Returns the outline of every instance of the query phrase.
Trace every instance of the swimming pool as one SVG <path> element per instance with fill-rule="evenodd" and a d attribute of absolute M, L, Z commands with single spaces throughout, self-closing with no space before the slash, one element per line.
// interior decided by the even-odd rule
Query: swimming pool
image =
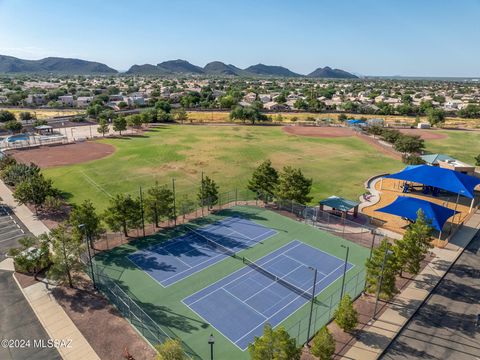
<path fill-rule="evenodd" d="M 13 135 L 6 138 L 5 141 L 11 143 L 11 142 L 22 141 L 27 141 L 29 140 L 29 136 L 24 134 L 20 134 L 18 135 Z"/>

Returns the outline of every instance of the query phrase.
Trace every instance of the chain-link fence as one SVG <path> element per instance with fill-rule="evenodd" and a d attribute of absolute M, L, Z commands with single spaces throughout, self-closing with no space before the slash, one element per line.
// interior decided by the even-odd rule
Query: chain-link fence
<path fill-rule="evenodd" d="M 46 136 L 30 135 L 14 135 L 0 142 L 0 149 L 8 150 L 26 148 L 40 146 L 66 144 L 71 143 L 74 141 L 69 141 L 67 137 L 61 134 L 59 135 Z"/>
<path fill-rule="evenodd" d="M 136 301 L 131 298 L 117 283 L 110 279 L 108 275 L 104 273 L 103 268 L 93 263 L 93 268 L 96 285 L 98 290 L 102 292 L 117 309 L 125 319 L 127 319 L 148 342 L 154 346 L 162 343 L 169 339 L 175 339 L 181 342 L 183 348 L 188 357 L 196 360 L 201 358 L 168 327 L 160 325 L 147 314 Z M 92 266 L 87 259 L 85 268 L 87 273 L 91 277 Z"/>
<path fill-rule="evenodd" d="M 309 327 L 310 316 L 308 315 L 287 328 L 288 333 L 294 338 L 296 339 L 297 344 L 302 345 L 306 343 L 324 326 L 330 322 L 340 302 L 341 292 L 342 292 L 340 288 L 328 296 L 322 296 L 322 292 L 317 298 L 313 305 L 310 329 L 310 333 L 308 333 Z M 348 294 L 353 299 L 357 298 L 364 290 L 365 282 L 365 269 L 362 269 L 347 280 L 344 286 L 344 295 Z"/>
<path fill-rule="evenodd" d="M 346 216 L 337 215 L 336 213 L 323 210 L 318 206 L 314 207 L 300 204 L 290 200 L 276 199 L 267 207 L 276 210 L 274 209 L 294 215 L 297 219 L 317 228 L 328 232 L 345 239 L 367 247 L 371 247 L 381 242 L 384 236 L 377 231 L 376 228 L 368 224 L 347 219 Z"/>

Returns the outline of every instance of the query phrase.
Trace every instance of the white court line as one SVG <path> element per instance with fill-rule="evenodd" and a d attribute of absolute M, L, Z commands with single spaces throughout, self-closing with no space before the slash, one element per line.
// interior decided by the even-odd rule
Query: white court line
<path fill-rule="evenodd" d="M 302 296 L 298 295 L 294 298 L 294 299 L 276 312 L 269 317 L 267 318 L 270 319 L 276 315 L 295 301 L 300 297 Z M 284 318 L 282 320 L 279 324 L 284 321 L 302 308 L 305 304 L 303 304 L 296 310 L 290 314 L 289 314 Z M 241 341 L 243 339 L 250 334 L 259 327 L 257 326 L 248 333 L 236 341 L 237 342 Z M 344 264 L 342 264 L 334 270 L 327 275 L 328 276 L 329 276 L 334 272 L 338 270 Z M 326 287 L 322 290 L 322 292 L 326 290 L 330 285 L 338 279 L 338 278 L 333 281 Z M 325 280 L 325 278 L 321 280 L 319 281 L 321 282 L 317 282 L 316 285 L 319 284 Z M 310 288 L 306 290 L 306 292 L 313 288 L 313 286 L 310 287 Z"/>
<path fill-rule="evenodd" d="M 111 198 L 113 198 L 113 196 L 102 187 L 99 185 L 90 177 L 82 170 L 80 170 L 80 173 L 86 178 L 89 183 L 96 187 L 96 188 L 104 193 Z"/>
<path fill-rule="evenodd" d="M 184 299 L 180 301 L 186 306 L 200 318 L 206 323 L 214 329 L 219 333 L 223 335 L 226 338 L 241 351 L 245 351 L 247 349 L 243 349 L 236 344 L 236 343 L 231 340 L 227 336 L 223 334 L 223 332 L 218 329 L 212 324 L 208 321 L 201 315 L 196 311 L 193 309 L 183 301 Z M 212 292 L 212 294 L 222 289 L 223 288 L 219 288 Z M 263 324 L 263 319 L 256 327 L 256 329 L 259 325 Z"/>
<path fill-rule="evenodd" d="M 236 272 L 240 271 L 246 268 L 250 268 L 250 270 L 246 273 L 239 277 L 234 278 L 233 280 L 221 286 L 221 288 L 222 288 L 242 278 L 255 271 L 257 271 L 247 266 L 246 266 L 236 271 Z M 189 297 L 191 297 L 200 292 L 211 286 L 212 286 L 222 281 L 226 278 L 236 273 L 234 272 L 224 277 L 202 289 L 188 296 Z M 266 262 L 265 264 L 269 263 L 283 254 L 283 252 L 282 252 Z M 201 300 L 210 294 L 209 292 L 208 294 L 198 299 L 192 303 L 190 304 L 192 305 L 197 302 Z M 276 251 L 288 246 L 290 246 L 293 242 L 294 241 L 291 242 L 276 250 Z M 270 254 L 268 254 L 263 257 L 266 257 Z M 297 244 L 295 247 L 299 245 L 301 244 Z M 264 265 L 263 263 L 262 266 Z"/>
<path fill-rule="evenodd" d="M 253 297 L 259 294 L 265 290 L 266 290 L 277 283 L 275 280 L 271 279 L 272 280 L 271 284 L 266 287 L 262 288 L 262 290 L 255 293 L 248 298 L 244 300 L 245 302 L 249 300 Z M 301 265 L 299 265 L 295 268 L 283 276 L 278 278 L 283 280 L 285 277 L 289 275 L 303 266 L 304 266 L 303 264 L 299 263 Z"/>
<path fill-rule="evenodd" d="M 254 308 L 252 307 L 244 301 L 239 298 L 223 287 L 221 288 L 220 289 L 224 291 L 248 307 L 261 316 L 262 316 L 266 321 L 267 317 Z"/>
<path fill-rule="evenodd" d="M 187 272 L 193 268 L 199 267 L 203 264 L 224 255 L 227 255 L 228 259 L 228 254 L 220 253 L 217 256 L 211 257 L 193 266 L 189 266 L 189 268 L 175 274 L 169 277 L 161 280 L 163 281 L 167 281 L 176 277 L 181 277 L 180 275 Z M 235 223 L 242 218 L 230 217 L 227 218 L 216 223 L 210 224 L 200 228 L 199 229 L 205 230 L 210 227 L 215 228 L 213 227 L 221 228 L 224 223 L 228 222 Z M 214 261 L 209 265 L 205 267 L 202 267 L 185 277 L 181 278 L 174 282 L 167 285 L 167 287 L 175 284 L 185 279 L 218 263 L 224 259 L 218 261 Z M 162 244 L 162 248 L 175 244 L 174 240 L 185 236 L 185 240 L 179 240 L 182 241 L 186 241 L 189 236 L 187 232 L 187 236 L 183 235 L 177 237 L 166 241 Z M 149 247 L 139 251 L 144 251 L 146 250 L 155 253 L 157 252 L 150 250 L 151 248 L 160 245 L 156 244 Z M 228 229 L 232 232 L 223 236 L 227 237 L 231 235 L 235 232 L 239 233 L 232 229 Z M 270 229 L 262 235 L 264 235 L 269 232 L 273 230 L 276 235 L 276 230 Z M 171 241 L 173 242 L 171 244 L 165 245 L 164 244 Z M 175 257 L 172 253 L 167 250 L 164 250 L 169 253 Z M 247 249 L 238 249 L 240 252 Z M 248 239 L 245 235 L 244 237 Z M 180 260 L 182 263 L 184 262 Z"/>
<path fill-rule="evenodd" d="M 290 256 L 286 254 L 284 254 L 284 256 L 292 260 L 300 263 L 299 261 Z M 326 276 L 325 273 L 322 272 L 317 269 L 317 272 L 323 275 L 324 276 Z M 304 265 L 308 267 L 305 263 Z"/>

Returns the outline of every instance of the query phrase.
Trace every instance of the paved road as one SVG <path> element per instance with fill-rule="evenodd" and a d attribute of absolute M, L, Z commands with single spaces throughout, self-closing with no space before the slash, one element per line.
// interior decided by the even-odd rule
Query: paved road
<path fill-rule="evenodd" d="M 31 339 L 31 346 L 26 348 L 5 348 L 0 345 L 0 360 L 56 360 L 61 358 L 57 350 L 53 348 L 33 348 L 33 340 L 43 339 L 47 340 L 48 336 L 27 301 L 24 297 L 14 280 L 11 272 L 0 270 L 0 341 L 3 339 Z"/>
<path fill-rule="evenodd" d="M 381 360 L 426 359 L 480 360 L 480 324 L 476 325 L 477 314 L 480 317 L 480 234 L 477 235 L 454 265 L 451 270 L 441 282 L 433 294 L 391 345 Z"/>
<path fill-rule="evenodd" d="M 16 247 L 18 246 L 18 240 L 24 237 L 29 234 L 27 230 L 24 226 L 13 213 L 9 208 L 2 205 L 0 205 L 0 261 L 4 260 L 6 254 L 9 248 Z"/>

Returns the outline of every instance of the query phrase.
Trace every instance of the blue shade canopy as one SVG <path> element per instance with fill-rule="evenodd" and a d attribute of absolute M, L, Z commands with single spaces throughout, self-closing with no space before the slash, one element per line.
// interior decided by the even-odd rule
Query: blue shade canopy
<path fill-rule="evenodd" d="M 442 229 L 445 223 L 451 216 L 452 216 L 459 212 L 437 204 L 413 197 L 399 196 L 394 202 L 382 208 L 375 210 L 378 211 L 403 217 L 415 222 L 417 218 L 417 213 L 419 209 L 422 209 L 426 219 L 431 220 L 431 226 L 439 231 Z"/>
<path fill-rule="evenodd" d="M 411 168 L 407 168 L 399 172 L 385 176 L 385 178 L 390 178 L 414 182 L 435 187 L 458 194 L 471 198 L 474 198 L 474 188 L 480 184 L 480 179 L 476 177 L 460 173 L 456 171 L 434 166 L 422 165 Z"/>

